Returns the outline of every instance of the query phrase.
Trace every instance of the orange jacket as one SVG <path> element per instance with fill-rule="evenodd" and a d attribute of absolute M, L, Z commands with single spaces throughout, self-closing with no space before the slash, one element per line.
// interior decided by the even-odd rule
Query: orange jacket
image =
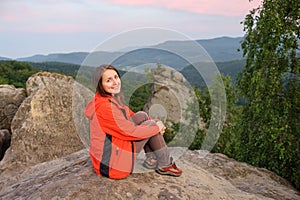
<path fill-rule="evenodd" d="M 85 109 L 85 114 L 90 120 L 90 147 L 89 151 L 93 166 L 96 173 L 110 178 L 117 179 L 125 178 L 132 172 L 136 158 L 135 141 L 141 140 L 152 136 L 158 134 L 159 130 L 158 126 L 151 126 L 143 125 L 135 126 L 133 122 L 130 121 L 130 117 L 135 113 L 126 106 L 118 104 L 112 97 L 102 97 L 97 92 L 93 99 L 88 104 Z"/>

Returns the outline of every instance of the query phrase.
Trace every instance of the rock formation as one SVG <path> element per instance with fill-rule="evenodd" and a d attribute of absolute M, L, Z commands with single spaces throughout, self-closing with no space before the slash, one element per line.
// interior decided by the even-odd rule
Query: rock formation
<path fill-rule="evenodd" d="M 1 129 L 0 132 L 0 159 L 1 161 L 7 149 L 9 148 L 11 139 L 11 132 L 10 134 L 9 130 L 5 129 Z"/>
<path fill-rule="evenodd" d="M 0 184 L 0 199 L 79 199 L 100 199 L 117 200 L 126 199 L 153 200 L 157 199 L 194 200 L 213 200 L 217 199 L 232 200 L 248 199 L 251 200 L 266 200 L 270 199 L 283 200 L 298 200 L 300 196 L 299 192 L 294 189 L 285 181 L 267 170 L 253 167 L 244 163 L 240 163 L 219 154 L 208 154 L 204 158 L 201 151 L 186 151 L 184 155 L 176 162 L 184 171 L 181 177 L 176 177 L 162 176 L 154 172 L 140 173 L 134 173 L 125 179 L 119 180 L 113 180 L 103 177 L 98 176 L 94 173 L 86 150 L 81 150 L 66 157 L 33 166 L 21 171 L 5 176 L 1 175 Z"/>
<path fill-rule="evenodd" d="M 24 88 L 15 88 L 14 86 L 10 85 L 0 85 L 0 129 L 5 129 L 10 130 L 12 120 L 20 105 L 26 97 L 26 93 Z"/>
<path fill-rule="evenodd" d="M 192 91 L 182 74 L 175 70 L 169 67 L 160 67 L 158 68 L 152 68 L 151 72 L 153 76 L 153 84 L 152 93 L 147 103 L 144 107 L 145 111 L 150 113 L 152 117 L 158 118 L 164 121 L 176 123 L 185 121 L 184 116 L 185 109 L 187 108 L 187 103 L 191 100 L 192 96 Z"/>
<path fill-rule="evenodd" d="M 123 180 L 113 180 L 96 175 L 92 167 L 87 150 L 81 142 L 86 143 L 88 139 L 85 135 L 87 131 L 86 120 L 82 118 L 83 107 L 93 95 L 89 90 L 78 84 L 70 77 L 48 73 L 39 73 L 32 76 L 27 83 L 27 91 L 28 95 L 19 108 L 12 122 L 12 141 L 11 146 L 0 164 L 0 199 L 110 199 L 189 199 L 193 200 L 222 199 L 227 200 L 254 199 L 285 199 L 296 200 L 300 199 L 299 191 L 295 190 L 287 181 L 264 169 L 253 167 L 245 163 L 240 163 L 221 154 L 213 154 L 202 151 L 192 151 L 180 148 L 170 148 L 171 154 L 175 156 L 177 165 L 184 171 L 181 177 L 172 177 L 159 175 L 153 171 L 145 170 L 141 164 L 144 158 L 142 153 L 138 158 L 137 164 L 133 174 Z M 83 123 L 77 127 L 76 123 Z"/>
<path fill-rule="evenodd" d="M 29 166 L 61 157 L 77 151 L 83 148 L 83 144 L 77 134 L 77 131 L 74 123 L 72 111 L 77 109 L 72 104 L 74 80 L 72 77 L 65 76 L 53 73 L 40 72 L 30 77 L 26 84 L 26 88 L 28 97 L 23 101 L 13 119 L 11 126 L 12 134 L 11 145 L 0 164 L 0 169 L 3 171 Z M 92 96 L 92 92 L 82 86 L 81 90 L 75 90 L 82 92 L 81 101 L 88 101 Z"/>
<path fill-rule="evenodd" d="M 26 95 L 25 89 L 21 88 L 15 88 L 14 86 L 10 85 L 0 85 L 0 160 L 2 160 L 3 156 L 10 144 L 11 138 L 11 131 L 10 129 L 12 120 L 20 105 L 23 101 L 25 99 Z"/>

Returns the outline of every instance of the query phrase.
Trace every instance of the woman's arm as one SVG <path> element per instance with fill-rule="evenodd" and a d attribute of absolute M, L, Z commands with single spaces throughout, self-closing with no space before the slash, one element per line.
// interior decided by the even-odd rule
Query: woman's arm
<path fill-rule="evenodd" d="M 147 138 L 157 134 L 160 132 L 159 126 L 157 125 L 143 125 L 135 126 L 134 123 L 129 120 L 126 119 L 123 114 L 121 110 L 116 105 L 112 104 L 109 102 L 101 104 L 101 105 L 96 107 L 96 113 L 98 121 L 100 125 L 104 132 L 121 139 L 126 140 L 139 140 Z"/>

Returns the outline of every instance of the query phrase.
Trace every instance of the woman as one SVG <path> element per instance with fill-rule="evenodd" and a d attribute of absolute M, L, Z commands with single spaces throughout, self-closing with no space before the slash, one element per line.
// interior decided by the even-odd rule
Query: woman
<path fill-rule="evenodd" d="M 115 179 L 119 179 L 124 178 L 131 174 L 136 160 L 136 156 L 144 147 L 146 151 L 153 151 L 149 154 L 155 156 L 155 160 L 151 156 L 145 162 L 147 167 L 155 167 L 157 172 L 166 175 L 179 176 L 183 173 L 175 164 L 170 157 L 163 135 L 165 131 L 165 126 L 160 120 L 151 120 L 144 111 L 135 113 L 122 103 L 120 98 L 121 88 L 121 82 L 120 75 L 116 68 L 111 65 L 101 65 L 95 69 L 94 76 L 94 83 L 96 90 L 95 96 L 85 109 L 85 114 L 90 120 L 90 155 L 95 172 L 100 175 Z"/>

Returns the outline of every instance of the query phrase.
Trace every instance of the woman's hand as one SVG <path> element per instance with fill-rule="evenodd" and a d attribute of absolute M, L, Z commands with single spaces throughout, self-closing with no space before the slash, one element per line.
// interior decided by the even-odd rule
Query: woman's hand
<path fill-rule="evenodd" d="M 162 136 L 165 132 L 166 128 L 162 121 L 158 120 L 157 122 L 156 120 L 156 126 L 157 124 L 159 128 L 159 132 Z"/>

